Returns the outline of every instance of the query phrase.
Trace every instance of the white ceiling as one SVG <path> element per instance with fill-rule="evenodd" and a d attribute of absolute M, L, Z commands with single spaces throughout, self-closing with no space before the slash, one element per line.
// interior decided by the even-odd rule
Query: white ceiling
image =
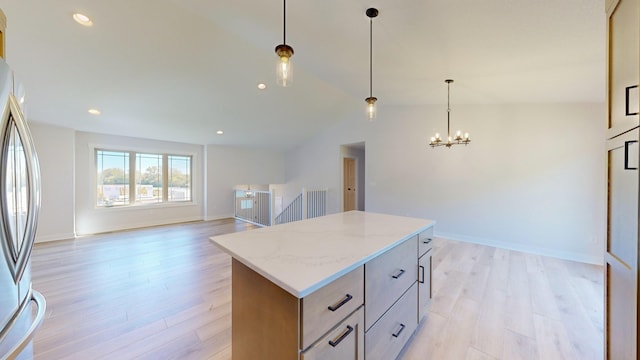
<path fill-rule="evenodd" d="M 118 0 L 102 1 L 74 0 L 0 0 L 0 6 L 8 18 L 6 59 L 27 89 L 28 115 L 30 120 L 88 131 L 201 144 L 226 144 L 288 150 L 347 116 L 361 115 L 365 122 L 365 99 L 369 94 L 369 20 L 364 13 L 368 7 L 377 7 L 381 13 L 373 22 L 373 92 L 380 106 L 446 104 L 446 78 L 456 79 L 451 89 L 452 103 L 604 102 L 605 90 L 605 25 L 604 0 L 293 0 L 287 1 L 287 41 L 294 49 L 294 84 L 287 89 L 275 86 L 276 46 L 282 42 L 282 0 Z M 75 24 L 70 15 L 77 10 L 92 17 L 95 26 L 88 28 Z M 99 108 L 103 114 L 94 117 L 86 112 L 89 107 Z M 260 92 L 255 84 L 265 82 L 269 88 Z M 226 131 L 222 137 L 215 134 L 218 129 Z"/>

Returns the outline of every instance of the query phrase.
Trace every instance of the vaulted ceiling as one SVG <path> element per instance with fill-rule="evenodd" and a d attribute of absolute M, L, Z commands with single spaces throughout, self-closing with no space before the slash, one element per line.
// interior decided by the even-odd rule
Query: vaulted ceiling
<path fill-rule="evenodd" d="M 361 116 L 365 122 L 365 99 L 369 93 L 369 20 L 364 13 L 368 7 L 377 7 L 381 14 L 373 21 L 373 92 L 379 107 L 446 103 L 446 78 L 453 78 L 452 101 L 459 103 L 603 102 L 605 94 L 605 25 L 604 0 L 287 0 L 287 41 L 294 49 L 294 85 L 283 89 L 275 84 L 276 55 L 273 48 L 283 41 L 283 0 L 121 0 L 99 1 L 77 0 L 0 0 L 0 7 L 7 15 L 6 58 L 27 90 L 27 116 L 32 121 L 55 124 L 79 130 L 201 144 L 224 144 L 285 150 L 295 146 L 346 117 Z M 78 26 L 70 15 L 79 11 L 93 18 L 93 27 Z M 92 107 L 102 110 L 98 117 L 86 113 Z M 256 87 L 261 81 L 268 86 L 264 91 Z"/>

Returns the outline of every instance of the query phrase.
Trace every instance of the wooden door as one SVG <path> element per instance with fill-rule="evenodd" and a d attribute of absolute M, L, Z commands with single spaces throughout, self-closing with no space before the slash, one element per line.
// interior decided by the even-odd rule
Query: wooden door
<path fill-rule="evenodd" d="M 343 158 L 343 173 L 344 179 L 343 184 L 343 211 L 348 211 L 356 209 L 356 172 L 355 159 L 351 158 Z"/>
<path fill-rule="evenodd" d="M 638 149 L 639 130 L 636 129 L 607 141 L 608 157 L 608 226 L 605 257 L 605 346 L 606 359 L 636 359 L 638 352 L 637 346 L 638 312 L 638 230 L 639 180 L 638 171 L 640 156 Z"/>

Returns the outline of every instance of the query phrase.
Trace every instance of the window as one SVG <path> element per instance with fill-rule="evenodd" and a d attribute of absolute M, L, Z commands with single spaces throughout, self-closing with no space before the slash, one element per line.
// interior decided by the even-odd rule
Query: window
<path fill-rule="evenodd" d="M 96 150 L 96 163 L 98 184 L 97 193 L 97 206 L 110 206 L 129 205 L 129 153 L 112 151 Z"/>
<path fill-rule="evenodd" d="M 170 202 L 192 202 L 192 156 L 130 152 L 96 149 L 97 193 L 96 206 L 104 207 L 152 204 Z"/>
<path fill-rule="evenodd" d="M 247 209 L 251 209 L 253 206 L 253 199 L 245 199 L 241 200 L 241 208 L 242 210 Z"/>
<path fill-rule="evenodd" d="M 191 201 L 191 157 L 187 156 L 167 155 L 168 165 L 168 179 L 167 183 L 168 189 L 168 201 Z"/>
<path fill-rule="evenodd" d="M 148 203 L 158 203 L 163 201 L 163 160 L 163 155 L 155 154 L 150 154 L 136 153 L 136 173 L 135 186 L 136 192 L 135 196 L 136 202 L 141 204 Z"/>

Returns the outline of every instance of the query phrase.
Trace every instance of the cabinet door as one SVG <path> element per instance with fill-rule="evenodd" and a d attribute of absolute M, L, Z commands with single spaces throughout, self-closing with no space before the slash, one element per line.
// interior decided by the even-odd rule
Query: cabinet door
<path fill-rule="evenodd" d="M 364 326 L 363 307 L 361 307 L 310 348 L 301 354 L 301 360 L 364 360 Z"/>
<path fill-rule="evenodd" d="M 637 352 L 637 295 L 638 273 L 638 199 L 639 180 L 638 171 L 640 156 L 638 149 L 638 128 L 608 141 L 608 226 L 605 257 L 605 339 L 606 359 L 635 359 Z"/>
<path fill-rule="evenodd" d="M 419 323 L 426 313 L 429 304 L 431 300 L 432 293 L 431 292 L 431 287 L 432 255 L 432 251 L 430 250 L 419 259 L 418 276 L 418 321 Z"/>
<path fill-rule="evenodd" d="M 608 74 L 607 78 L 608 84 L 608 125 L 611 130 L 608 138 L 638 126 L 638 120 L 637 109 L 640 96 L 637 87 L 639 80 L 639 65 L 640 57 L 639 53 L 640 43 L 640 0 L 620 0 L 610 4 L 608 11 Z"/>

